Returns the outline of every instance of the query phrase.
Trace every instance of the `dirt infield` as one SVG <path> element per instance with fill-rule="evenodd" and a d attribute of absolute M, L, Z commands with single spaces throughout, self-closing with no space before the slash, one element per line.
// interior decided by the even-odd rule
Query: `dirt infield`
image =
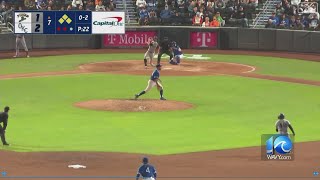
<path fill-rule="evenodd" d="M 275 177 L 272 179 L 300 179 L 302 180 L 313 177 L 312 171 L 320 171 L 320 142 L 295 143 L 295 160 L 286 162 L 272 161 L 264 161 L 260 160 L 260 147 L 254 147 L 224 150 L 170 155 L 156 156 L 150 155 L 151 163 L 156 165 L 160 178 L 158 179 L 179 180 L 198 180 L 202 177 L 208 177 L 205 179 L 253 179 L 257 180 L 264 179 L 271 179 L 265 177 Z M 60 179 L 70 179 L 62 176 L 109 176 L 109 179 L 131 179 L 129 178 L 110 178 L 110 176 L 134 176 L 143 156 L 142 154 L 111 153 L 97 152 L 35 152 L 21 153 L 4 151 L 0 151 L 0 171 L 6 171 L 11 178 L 9 179 L 18 179 L 11 176 L 29 176 L 28 179 L 52 179 L 54 178 L 36 177 L 29 177 L 32 176 L 60 176 Z M 292 58 L 315 61 L 319 61 L 319 55 L 275 52 L 233 51 L 225 51 L 217 50 L 211 51 L 187 50 L 186 53 L 204 53 L 235 54 L 282 57 Z M 208 66 L 214 68 L 216 74 L 228 74 L 232 75 L 267 79 L 306 84 L 320 85 L 318 81 L 308 81 L 300 79 L 274 77 L 245 72 L 250 70 L 240 65 L 241 70 L 236 68 L 230 71 L 221 70 L 220 73 L 218 66 L 222 64 L 215 63 Z M 106 69 L 96 69 L 95 64 L 86 65 L 81 69 L 73 71 L 40 73 L 13 75 L 1 75 L 0 79 L 5 79 L 27 77 L 32 77 L 84 73 L 88 73 L 106 71 Z M 96 53 L 120 53 L 124 50 L 71 50 L 57 50 L 35 51 L 31 52 L 32 56 Z M 190 71 L 186 62 L 184 69 L 178 74 L 189 75 L 203 72 Z M 88 167 L 85 169 L 71 169 L 67 166 L 71 164 L 80 164 Z M 164 69 L 163 74 L 174 75 L 177 69 Z M 0 58 L 12 57 L 12 52 L 0 53 Z M 115 67 L 113 64 L 107 73 L 118 73 L 119 69 L 111 69 Z M 142 50 L 125 50 L 127 53 L 142 52 Z M 139 74 L 148 70 L 136 69 L 134 73 Z M 80 179 L 94 179 L 93 177 L 83 178 Z M 130 74 L 133 72 L 120 72 L 126 74 Z M 109 142 L 101 142 L 107 146 Z M 205 65 L 198 68 L 206 68 L 207 66 Z M 222 136 L 211 138 L 224 138 Z M 15 146 L 23 150 L 23 147 Z M 99 177 L 99 179 L 108 179 Z M 188 62 L 192 66 L 192 62 Z M 177 67 L 169 66 L 173 68 Z"/>
<path fill-rule="evenodd" d="M 82 102 L 80 102 L 73 104 L 77 107 L 94 110 L 114 111 L 125 112 L 140 112 L 167 111 L 171 111 L 188 109 L 193 107 L 193 105 L 189 103 L 169 100 L 164 101 L 156 100 L 150 100 L 145 99 L 141 100 L 140 99 L 136 100 L 114 99 L 110 99 L 108 100 L 93 100 Z"/>

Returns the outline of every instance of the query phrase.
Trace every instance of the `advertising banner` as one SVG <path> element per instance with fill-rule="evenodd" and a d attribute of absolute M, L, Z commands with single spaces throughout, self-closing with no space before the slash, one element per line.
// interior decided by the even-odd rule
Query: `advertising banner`
<path fill-rule="evenodd" d="M 128 31 L 124 34 L 110 34 L 104 35 L 103 41 L 104 47 L 113 47 L 123 48 L 127 47 L 134 48 L 142 48 L 147 46 L 147 41 L 148 43 L 149 39 L 154 37 L 157 36 L 157 31 Z"/>
<path fill-rule="evenodd" d="M 217 48 L 218 44 L 218 32 L 190 32 L 190 48 Z"/>

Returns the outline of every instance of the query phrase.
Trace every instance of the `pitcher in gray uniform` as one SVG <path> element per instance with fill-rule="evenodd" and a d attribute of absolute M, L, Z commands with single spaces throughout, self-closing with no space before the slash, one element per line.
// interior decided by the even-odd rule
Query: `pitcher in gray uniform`
<path fill-rule="evenodd" d="M 152 63 L 155 51 L 157 49 L 158 45 L 157 41 L 157 37 L 153 37 L 155 38 L 152 38 L 148 44 L 148 46 L 149 46 L 147 51 L 144 56 L 144 60 L 145 68 L 147 68 L 147 59 L 149 56 L 149 63 L 152 67 L 153 66 L 155 65 Z"/>
<path fill-rule="evenodd" d="M 29 57 L 29 52 L 27 47 L 24 35 L 20 34 L 17 34 L 16 37 L 16 53 L 14 57 L 19 57 L 19 53 L 20 47 L 21 46 L 23 47 L 26 53 L 26 57 L 28 57 L 29 59 L 30 55 Z"/>
<path fill-rule="evenodd" d="M 287 119 L 286 121 L 284 114 L 282 113 L 278 116 L 278 120 L 275 125 L 276 127 L 276 132 L 277 132 L 282 135 L 287 135 L 287 136 L 289 135 L 288 130 L 289 127 L 295 137 L 295 133 L 293 128 L 291 124 Z"/>

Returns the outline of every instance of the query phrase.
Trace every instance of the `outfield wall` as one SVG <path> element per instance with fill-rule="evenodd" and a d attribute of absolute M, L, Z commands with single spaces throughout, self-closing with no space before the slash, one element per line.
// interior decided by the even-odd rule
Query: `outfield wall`
<path fill-rule="evenodd" d="M 148 38 L 156 36 L 160 38 L 167 37 L 170 39 L 175 40 L 182 48 L 195 49 L 231 49 L 254 50 L 283 51 L 320 53 L 320 32 L 299 31 L 268 29 L 227 28 L 209 28 L 195 27 L 152 26 L 148 27 L 126 27 L 126 34 L 120 35 L 25 35 L 28 46 L 30 49 L 75 48 L 90 48 L 94 49 L 105 48 L 145 48 Z M 15 36 L 12 34 L 0 34 L 0 50 L 13 50 L 15 47 Z"/>

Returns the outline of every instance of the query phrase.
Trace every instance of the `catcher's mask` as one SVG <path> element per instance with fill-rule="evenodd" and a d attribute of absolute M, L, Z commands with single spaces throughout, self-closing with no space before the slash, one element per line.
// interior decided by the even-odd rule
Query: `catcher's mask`
<path fill-rule="evenodd" d="M 10 109 L 7 105 L 4 109 L 5 112 L 8 112 Z"/>

